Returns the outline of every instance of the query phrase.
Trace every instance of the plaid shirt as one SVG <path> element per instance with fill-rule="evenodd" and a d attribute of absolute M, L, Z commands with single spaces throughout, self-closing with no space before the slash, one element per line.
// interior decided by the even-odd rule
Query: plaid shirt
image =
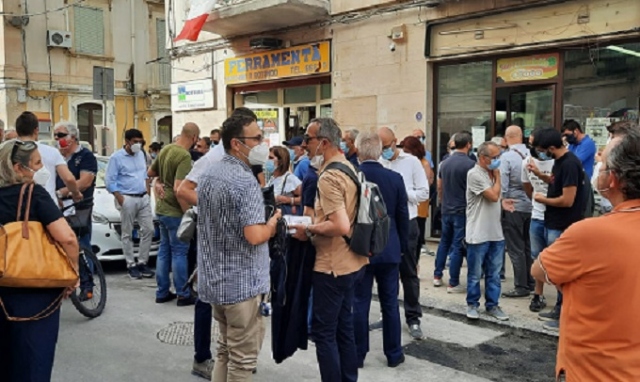
<path fill-rule="evenodd" d="M 199 212 L 197 226 L 198 234 L 198 288 L 199 298 L 208 303 L 219 305 L 235 304 L 269 291 L 269 261 L 268 244 L 264 243 L 256 246 L 250 244 L 244 237 L 244 227 L 265 223 L 264 200 L 258 183 L 252 173 L 250 167 L 233 156 L 225 155 L 222 161 L 211 166 L 202 175 L 198 184 L 198 196 Z"/>

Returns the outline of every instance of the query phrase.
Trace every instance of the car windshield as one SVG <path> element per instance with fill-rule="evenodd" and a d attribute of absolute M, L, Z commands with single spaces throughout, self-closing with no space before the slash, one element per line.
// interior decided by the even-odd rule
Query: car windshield
<path fill-rule="evenodd" d="M 105 175 L 108 162 L 108 158 L 101 157 L 97 157 L 98 170 L 96 178 L 96 187 L 99 188 L 105 188 Z"/>

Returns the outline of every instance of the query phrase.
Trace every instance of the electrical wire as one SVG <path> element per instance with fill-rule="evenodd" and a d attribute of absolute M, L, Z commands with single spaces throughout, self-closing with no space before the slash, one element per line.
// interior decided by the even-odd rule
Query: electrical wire
<path fill-rule="evenodd" d="M 41 12 L 21 14 L 12 12 L 0 12 L 0 15 L 8 16 L 27 17 L 31 17 L 45 15 L 56 12 L 62 11 L 73 6 L 78 5 L 87 1 L 88 0 L 78 0 L 73 3 L 68 4 L 55 9 L 47 10 Z"/>

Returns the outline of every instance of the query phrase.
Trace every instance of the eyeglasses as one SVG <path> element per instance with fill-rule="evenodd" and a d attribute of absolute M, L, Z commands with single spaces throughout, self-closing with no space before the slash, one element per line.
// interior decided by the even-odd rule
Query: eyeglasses
<path fill-rule="evenodd" d="M 244 140 L 248 139 L 255 140 L 260 143 L 263 141 L 263 136 L 261 135 L 256 135 L 258 136 L 248 137 L 243 136 L 235 137 L 240 140 Z"/>
<path fill-rule="evenodd" d="M 11 157 L 11 161 L 14 162 L 15 156 L 16 155 L 18 150 L 29 151 L 31 151 L 37 148 L 37 146 L 35 142 L 31 141 L 26 141 L 16 140 L 12 149 Z"/>
<path fill-rule="evenodd" d="M 69 134 L 68 133 L 58 132 L 59 133 L 55 133 L 54 136 L 59 139 L 61 139 L 67 137 Z"/>
<path fill-rule="evenodd" d="M 500 154 L 499 154 L 495 156 L 485 155 L 484 156 L 492 160 L 494 160 L 500 158 Z"/>

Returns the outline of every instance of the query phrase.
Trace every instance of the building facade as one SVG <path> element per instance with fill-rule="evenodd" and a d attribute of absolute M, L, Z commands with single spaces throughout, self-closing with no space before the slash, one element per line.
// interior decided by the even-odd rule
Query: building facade
<path fill-rule="evenodd" d="M 108 155 L 121 146 L 125 129 L 139 128 L 149 143 L 153 140 L 171 141 L 171 103 L 170 98 L 171 70 L 167 50 L 167 31 L 164 0 L 83 0 L 5 1 L 1 5 L 5 21 L 1 26 L 0 69 L 2 73 L 0 89 L 0 117 L 10 129 L 17 116 L 25 110 L 33 111 L 40 120 L 40 140 L 52 140 L 51 126 L 62 120 L 72 121 L 78 124 L 81 140 L 89 142 L 97 154 Z"/>
<path fill-rule="evenodd" d="M 311 0 L 283 1 L 232 0 L 223 2 L 209 16 L 198 42 L 172 46 L 174 83 L 210 89 L 207 107 L 203 103 L 189 104 L 176 108 L 177 93 L 173 98 L 174 118 L 178 124 L 191 120 L 204 126 L 203 130 L 217 128 L 234 107 L 245 106 L 255 109 L 271 145 L 298 133 L 311 118 L 332 115 L 342 126 L 363 129 L 392 125 L 402 138 L 416 128 L 426 131 L 436 161 L 446 153 L 445 146 L 452 133 L 465 129 L 473 133 L 475 145 L 503 133 L 506 126 L 518 123 L 528 135 L 535 128 L 560 125 L 564 118 L 578 119 L 601 144 L 607 138 L 602 129 L 613 118 L 637 119 L 640 95 L 640 2 L 633 0 L 437 0 L 411 1 L 383 0 Z M 173 1 L 167 12 L 177 20 L 184 20 L 188 10 L 186 2 Z M 171 34 L 180 29 L 182 21 L 177 21 Z"/>

